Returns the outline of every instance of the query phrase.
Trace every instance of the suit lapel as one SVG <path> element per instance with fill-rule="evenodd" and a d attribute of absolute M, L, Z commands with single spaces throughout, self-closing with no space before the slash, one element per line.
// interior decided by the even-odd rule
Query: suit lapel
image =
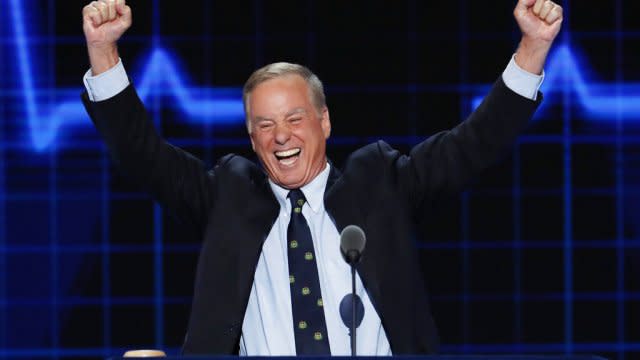
<path fill-rule="evenodd" d="M 238 255 L 238 259 L 246 265 L 240 267 L 240 269 L 246 269 L 244 276 L 245 281 L 237 285 L 242 287 L 241 293 L 247 293 L 246 300 L 250 290 L 260 255 L 262 251 L 262 247 L 278 216 L 279 212 L 279 205 L 268 183 L 266 175 L 258 168 L 249 175 L 252 183 L 250 189 L 255 193 L 247 198 L 250 204 L 245 213 L 248 220 L 244 229 L 238 229 L 244 234 L 238 240 L 244 242 L 239 248 L 241 252 Z"/>
<path fill-rule="evenodd" d="M 347 178 L 332 164 L 331 169 L 324 196 L 325 208 L 337 229 L 340 234 L 347 225 L 356 225 L 361 227 L 364 231 L 367 238 L 367 243 L 360 262 L 357 267 L 358 272 L 364 285 L 377 312 L 381 316 L 381 310 L 379 307 L 381 290 L 380 292 L 380 281 L 376 271 L 375 234 L 367 231 L 371 229 L 367 226 L 365 208 L 367 203 L 364 197 L 369 196 L 362 192 L 349 182 Z"/>
<path fill-rule="evenodd" d="M 248 216 L 250 220 L 252 236 L 250 236 L 254 246 L 261 248 L 276 220 L 279 212 L 279 205 L 269 185 L 267 176 L 259 170 L 252 174 L 251 179 L 256 190 L 256 197 L 255 205 L 250 207 L 248 211 Z"/>

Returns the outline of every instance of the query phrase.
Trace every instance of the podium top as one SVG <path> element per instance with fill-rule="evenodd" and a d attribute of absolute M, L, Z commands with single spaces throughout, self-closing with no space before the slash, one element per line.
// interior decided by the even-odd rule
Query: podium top
<path fill-rule="evenodd" d="M 357 356 L 358 360 L 379 360 L 382 358 L 386 358 L 402 360 L 608 360 L 602 357 L 591 355 L 435 355 L 413 356 L 402 355 L 402 356 L 379 357 L 365 356 Z M 220 356 L 214 355 L 212 356 L 175 356 L 156 358 L 154 359 L 175 360 L 230 360 L 234 359 L 251 360 L 294 360 L 301 357 L 289 356 L 259 356 L 255 357 L 249 356 Z M 300 356 L 307 360 L 329 360 L 333 358 L 350 358 L 350 356 L 341 357 L 321 356 Z M 113 357 L 108 360 L 130 360 L 133 358 Z"/>

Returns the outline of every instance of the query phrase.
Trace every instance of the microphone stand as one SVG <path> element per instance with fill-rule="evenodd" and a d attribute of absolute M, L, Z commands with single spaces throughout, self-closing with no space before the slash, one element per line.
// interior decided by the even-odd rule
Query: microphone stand
<path fill-rule="evenodd" d="M 357 321 L 356 311 L 356 264 L 359 259 L 359 255 L 357 251 L 351 249 L 348 253 L 349 262 L 351 267 L 352 293 L 352 319 L 350 328 L 351 334 L 351 356 L 357 356 L 356 343 L 356 319 Z"/>

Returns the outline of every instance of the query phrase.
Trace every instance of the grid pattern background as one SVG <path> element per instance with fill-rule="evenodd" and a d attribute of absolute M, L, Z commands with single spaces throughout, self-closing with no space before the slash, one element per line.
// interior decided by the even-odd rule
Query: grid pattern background
<path fill-rule="evenodd" d="M 640 359 L 640 26 L 637 1 L 566 0 L 564 30 L 548 63 L 544 106 L 511 153 L 458 198 L 442 199 L 420 225 L 416 246 L 423 260 L 433 311 L 441 333 L 443 353 L 593 353 L 613 359 Z M 133 348 L 157 347 L 177 354 L 186 328 L 199 241 L 189 230 L 178 225 L 111 165 L 103 146 L 80 105 L 81 77 L 88 67 L 81 28 L 81 1 L 5 0 L 0 7 L 0 359 L 100 359 Z M 120 45 L 121 56 L 135 84 L 151 78 L 145 102 L 156 125 L 168 140 L 213 164 L 218 157 L 231 151 L 253 158 L 237 103 L 242 83 L 255 67 L 282 60 L 307 64 L 325 83 L 334 127 L 328 153 L 337 165 L 353 150 L 380 137 L 403 151 L 427 136 L 462 121 L 505 66 L 520 37 L 512 17 L 513 1 L 318 1 L 188 1 L 130 0 L 135 21 Z M 235 104 L 227 117 L 206 110 L 221 105 L 223 100 Z"/>

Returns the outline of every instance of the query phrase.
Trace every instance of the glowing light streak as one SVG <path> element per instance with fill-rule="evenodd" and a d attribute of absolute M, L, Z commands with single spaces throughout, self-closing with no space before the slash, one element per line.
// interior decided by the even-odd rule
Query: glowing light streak
<path fill-rule="evenodd" d="M 546 77 L 542 86 L 541 90 L 550 101 L 543 102 L 538 116 L 544 113 L 545 109 L 552 103 L 554 98 L 563 98 L 554 95 L 568 90 L 575 98 L 572 102 L 585 113 L 587 119 L 603 122 L 615 122 L 618 114 L 622 116 L 624 120 L 640 120 L 640 83 L 596 83 L 587 78 L 588 68 L 583 62 L 577 52 L 566 45 L 561 45 L 551 54 L 545 68 Z M 472 99 L 472 106 L 477 108 L 485 94 L 479 94 Z"/>
<path fill-rule="evenodd" d="M 154 96 L 168 97 L 174 101 L 165 102 L 185 114 L 188 121 L 196 123 L 239 124 L 243 122 L 243 112 L 240 88 L 190 87 L 183 72 L 167 51 L 158 47 L 152 50 L 140 73 L 133 77 L 140 80 L 137 89 L 141 99 L 145 101 Z M 79 125 L 88 125 L 90 122 L 82 105 L 79 100 L 79 95 L 69 96 L 52 107 L 38 101 L 33 79 L 35 75 L 29 50 L 20 0 L 11 0 L 10 4 L 17 57 L 17 61 L 26 116 L 33 146 L 38 152 L 46 149 L 55 139 L 62 126 Z M 75 94 L 80 94 L 82 89 L 78 88 Z"/>

